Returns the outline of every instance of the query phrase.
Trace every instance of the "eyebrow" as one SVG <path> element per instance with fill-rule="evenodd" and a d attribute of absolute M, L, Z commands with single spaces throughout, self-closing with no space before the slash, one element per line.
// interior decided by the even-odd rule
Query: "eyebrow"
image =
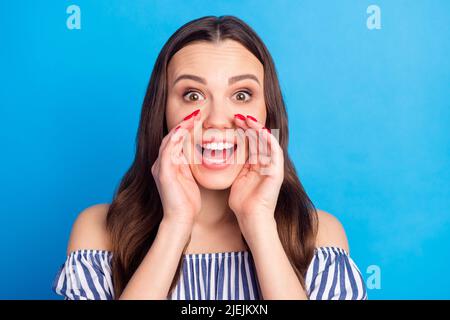
<path fill-rule="evenodd" d="M 235 76 L 229 78 L 228 82 L 229 86 L 239 81 L 246 79 L 250 79 L 256 81 L 260 86 L 260 83 L 258 79 L 255 75 L 251 74 L 244 74 Z M 205 85 L 207 84 L 207 83 L 206 79 L 195 75 L 189 74 L 183 74 L 179 76 L 178 76 L 174 82 L 173 81 L 173 86 L 179 81 L 183 79 L 188 79 L 199 82 Z"/>

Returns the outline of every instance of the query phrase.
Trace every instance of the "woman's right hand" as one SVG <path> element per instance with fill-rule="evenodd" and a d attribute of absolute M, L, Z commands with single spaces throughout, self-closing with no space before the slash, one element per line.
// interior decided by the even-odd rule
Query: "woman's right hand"
<path fill-rule="evenodd" d="M 196 216 L 200 210 L 201 206 L 201 199 L 199 187 L 192 175 L 188 162 L 183 153 L 183 143 L 190 130 L 194 125 L 194 120 L 199 117 L 199 110 L 192 113 L 190 118 L 186 117 L 179 125 L 175 126 L 170 131 L 163 139 L 159 151 L 158 157 L 152 166 L 151 171 L 157 186 L 162 203 L 164 212 L 163 220 L 169 223 L 174 223 L 188 228 L 192 227 Z"/>

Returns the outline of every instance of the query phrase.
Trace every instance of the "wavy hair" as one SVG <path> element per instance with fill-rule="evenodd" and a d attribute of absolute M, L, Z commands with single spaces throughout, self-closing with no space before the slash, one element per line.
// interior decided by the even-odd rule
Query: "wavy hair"
<path fill-rule="evenodd" d="M 266 127 L 279 129 L 279 142 L 284 154 L 284 179 L 280 190 L 275 212 L 278 231 L 282 245 L 304 289 L 305 287 L 304 277 L 314 252 L 317 229 L 317 212 L 312 202 L 307 195 L 299 179 L 287 152 L 288 142 L 288 118 L 273 60 L 265 45 L 253 29 L 241 20 L 233 16 L 207 16 L 189 22 L 182 26 L 170 37 L 161 50 L 156 60 L 150 79 L 142 106 L 140 120 L 136 140 L 136 150 L 134 160 L 116 190 L 107 214 L 107 228 L 111 237 L 113 255 L 112 270 L 115 298 L 119 297 L 153 243 L 163 216 L 162 205 L 158 191 L 150 170 L 158 155 L 159 148 L 163 138 L 168 132 L 165 118 L 165 108 L 167 100 L 167 67 L 174 54 L 185 46 L 195 41 L 218 42 L 229 39 L 239 42 L 261 62 L 264 68 L 264 92 L 267 114 Z M 180 275 L 182 256 L 168 294 L 172 292 Z"/>

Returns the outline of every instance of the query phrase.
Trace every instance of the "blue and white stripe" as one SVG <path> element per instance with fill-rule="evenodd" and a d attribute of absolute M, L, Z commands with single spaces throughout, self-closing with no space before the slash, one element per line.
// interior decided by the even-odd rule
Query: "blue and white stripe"
<path fill-rule="evenodd" d="M 114 298 L 114 294 L 112 281 L 111 264 L 112 252 L 103 250 L 78 250 L 73 252 L 67 257 L 66 262 L 62 265 L 58 274 L 53 283 L 52 288 L 54 292 L 65 297 L 68 300 L 110 300 Z"/>
<path fill-rule="evenodd" d="M 212 253 L 202 254 L 184 254 L 182 260 L 182 271 L 179 279 L 172 293 L 168 295 L 168 300 L 260 300 L 262 296 L 257 277 L 253 259 L 249 251 Z M 306 273 L 305 282 L 309 298 L 313 300 L 339 299 L 354 300 L 368 299 L 365 284 L 359 269 L 345 250 L 335 247 L 320 247 L 315 250 L 314 256 Z M 61 267 L 53 283 L 52 290 L 68 300 L 107 300 L 114 299 L 114 294 L 111 271 L 112 252 L 103 250 L 78 250 L 70 253 L 65 262 Z"/>
<path fill-rule="evenodd" d="M 168 299 L 173 300 L 253 300 L 260 299 L 260 289 L 256 282 L 254 264 L 251 256 L 248 251 L 241 251 L 237 252 L 230 252 L 199 254 L 184 254 L 182 262 L 182 271 L 178 282 Z"/>
<path fill-rule="evenodd" d="M 355 263 L 344 249 L 333 247 L 321 247 L 316 249 L 315 254 L 306 274 L 305 283 L 308 290 L 308 295 L 311 300 L 363 300 L 367 299 L 367 293 L 364 280 L 358 268 Z"/>

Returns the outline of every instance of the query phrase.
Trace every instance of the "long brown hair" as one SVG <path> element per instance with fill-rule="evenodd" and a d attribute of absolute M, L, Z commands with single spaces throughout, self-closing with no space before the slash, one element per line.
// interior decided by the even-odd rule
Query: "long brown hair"
<path fill-rule="evenodd" d="M 192 21 L 179 28 L 168 40 L 157 57 L 142 106 L 140 121 L 136 139 L 136 151 L 134 161 L 124 176 L 115 194 L 107 215 L 107 227 L 111 237 L 113 255 L 112 270 L 115 298 L 119 297 L 133 274 L 136 270 L 154 241 L 158 228 L 163 216 L 162 206 L 158 191 L 150 170 L 157 157 L 161 141 L 168 131 L 165 119 L 165 110 L 167 94 L 167 67 L 170 60 L 176 52 L 193 41 L 201 41 L 216 42 L 227 39 L 235 40 L 249 50 L 264 65 L 264 94 L 267 112 L 266 127 L 279 129 L 279 142 L 284 152 L 284 168 L 285 176 L 279 194 L 275 215 L 279 236 L 285 251 L 301 283 L 305 289 L 304 276 L 314 253 L 317 224 L 317 212 L 312 202 L 307 195 L 297 176 L 296 171 L 287 153 L 288 139 L 288 125 L 287 115 L 273 60 L 265 45 L 255 32 L 244 21 L 232 16 L 207 16 Z M 169 293 L 173 290 L 179 277 L 182 257 L 171 285 Z"/>

